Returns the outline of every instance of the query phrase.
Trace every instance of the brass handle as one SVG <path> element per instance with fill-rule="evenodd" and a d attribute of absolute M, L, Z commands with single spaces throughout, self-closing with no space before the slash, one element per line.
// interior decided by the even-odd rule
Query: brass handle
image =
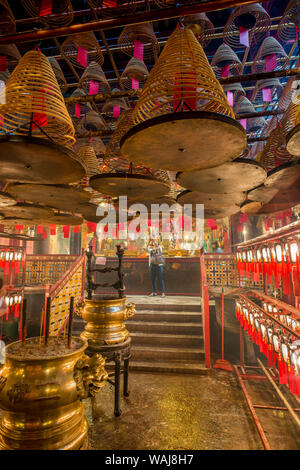
<path fill-rule="evenodd" d="M 126 320 L 131 317 L 136 313 L 135 306 L 135 304 L 133 303 L 128 303 L 127 305 L 126 303 L 125 309 L 124 320 Z"/>
<path fill-rule="evenodd" d="M 108 375 L 104 367 L 105 365 L 105 360 L 101 354 L 95 354 L 91 357 L 86 356 L 88 355 L 83 354 L 81 358 L 77 362 L 74 367 L 74 379 L 76 383 L 77 390 L 79 398 L 82 399 L 95 396 L 105 384 L 108 377 Z"/>

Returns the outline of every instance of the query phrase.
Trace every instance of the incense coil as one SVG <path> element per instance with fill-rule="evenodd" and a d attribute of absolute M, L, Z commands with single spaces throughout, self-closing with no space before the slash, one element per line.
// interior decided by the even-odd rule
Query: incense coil
<path fill-rule="evenodd" d="M 212 59 L 211 64 L 217 78 L 220 78 L 222 73 L 223 67 L 229 66 L 228 75 L 237 75 L 241 74 L 242 68 L 242 64 L 240 60 L 233 50 L 226 44 L 222 44 L 217 50 Z"/>
<path fill-rule="evenodd" d="M 224 28 L 224 42 L 233 48 L 245 47 L 240 43 L 239 22 L 244 23 L 242 20 L 248 18 L 250 21 L 249 26 L 254 25 L 248 29 L 249 33 L 249 46 L 259 44 L 271 27 L 271 20 L 269 15 L 263 7 L 258 3 L 249 5 L 241 6 L 234 9 L 227 22 Z"/>
<path fill-rule="evenodd" d="M 297 39 L 296 26 L 300 20 L 297 17 L 297 9 L 299 9 L 300 4 L 299 0 L 290 0 L 287 6 L 279 24 L 277 30 L 277 35 L 278 39 L 285 43 L 291 42 Z"/>
<path fill-rule="evenodd" d="M 95 151 L 93 147 L 89 145 L 86 145 L 81 147 L 77 154 L 79 159 L 84 163 L 87 169 L 87 177 L 89 178 L 94 175 L 100 173 L 99 163 L 95 153 Z"/>
<path fill-rule="evenodd" d="M 77 61 L 77 52 L 78 46 L 80 46 L 87 51 L 87 65 L 93 62 L 97 62 L 100 66 L 104 63 L 104 58 L 101 49 L 94 33 L 92 32 L 83 33 L 75 34 L 65 39 L 61 47 L 62 54 L 77 68 L 85 69 L 86 67 L 81 64 Z"/>
<path fill-rule="evenodd" d="M 276 99 L 276 102 L 280 97 L 281 95 L 283 90 L 283 86 L 281 84 L 279 79 L 275 78 L 274 79 L 270 79 L 262 80 L 257 81 L 251 97 L 251 101 L 259 101 L 259 102 L 263 101 L 263 89 L 266 88 L 270 88 L 271 90 L 271 96 L 272 100 Z"/>
<path fill-rule="evenodd" d="M 7 67 L 11 72 L 15 67 L 15 63 L 19 61 L 21 59 L 21 55 L 16 45 L 14 44 L 2 44 L 4 45 L 0 45 L 0 55 L 2 56 L 6 56 L 9 60 L 8 65 L 7 63 Z"/>
<path fill-rule="evenodd" d="M 265 59 L 269 56 L 275 55 L 276 59 L 276 66 L 274 70 L 289 68 L 289 62 L 288 57 L 284 49 L 278 41 L 274 37 L 270 36 L 265 38 L 260 47 L 255 57 L 253 64 L 251 68 L 252 73 L 259 73 L 267 71 L 266 68 L 266 63 Z"/>
<path fill-rule="evenodd" d="M 46 123 L 42 128 L 46 135 L 37 127 L 32 128 L 32 136 L 44 139 L 50 137 L 53 141 L 66 147 L 71 147 L 75 141 L 74 135 L 75 131 L 70 117 L 65 106 L 64 99 L 60 90 L 52 68 L 46 57 L 39 51 L 29 51 L 22 57 L 6 83 L 6 104 L 0 107 L 0 111 L 4 116 L 4 120 L 0 124 L 0 132 L 18 135 L 28 135 L 29 125 L 32 117 L 40 116 L 47 117 Z"/>
<path fill-rule="evenodd" d="M 103 93 L 110 92 L 111 88 L 106 78 L 101 66 L 97 62 L 93 62 L 89 63 L 83 74 L 80 79 L 79 84 L 80 87 L 85 89 L 87 94 L 89 92 L 89 88 L 91 81 L 98 83 L 98 93 Z"/>
<path fill-rule="evenodd" d="M 0 34 L 2 35 L 15 33 L 16 31 L 16 24 L 13 13 L 12 12 L 8 3 L 7 0 L 0 0 Z"/>
<path fill-rule="evenodd" d="M 118 107 L 120 108 L 120 112 L 124 111 L 128 109 L 128 106 L 124 98 L 111 98 L 106 101 L 102 108 L 102 113 L 109 114 L 113 114 L 114 111 L 114 107 Z M 117 89 L 113 89 L 112 92 L 116 91 L 120 91 Z"/>
<path fill-rule="evenodd" d="M 62 70 L 58 62 L 55 58 L 51 57 L 48 57 L 48 59 L 53 70 L 57 81 L 62 91 L 63 92 L 67 91 L 68 87 L 68 85 L 65 78 Z"/>
<path fill-rule="evenodd" d="M 95 154 L 100 156 L 105 154 L 106 148 L 101 138 L 100 137 L 86 138 L 88 137 L 83 138 L 77 137 L 77 141 L 74 147 L 74 152 L 79 152 L 80 148 L 86 146 L 92 147 L 94 150 Z"/>
<path fill-rule="evenodd" d="M 126 89 L 132 89 L 132 79 L 139 81 L 139 88 L 142 88 L 148 77 L 149 73 L 147 68 L 144 62 L 139 59 L 135 57 L 132 57 L 126 66 L 121 76 L 121 81 Z"/>
<path fill-rule="evenodd" d="M 241 84 L 242 83 L 235 83 L 233 84 L 223 85 L 224 92 L 227 94 L 227 92 L 229 92 L 233 93 L 233 102 L 234 102 L 238 101 L 241 96 L 245 96 L 246 94 L 246 93 L 244 89 Z"/>
<path fill-rule="evenodd" d="M 117 15 L 118 17 L 127 14 L 133 13 L 136 9 L 136 0 L 87 0 L 89 5 L 93 8 L 99 8 L 96 13 L 104 17 L 114 17 Z"/>
<path fill-rule="evenodd" d="M 159 58 L 152 69 L 133 112 L 133 122 L 135 125 L 155 117 L 165 114 L 173 112 L 175 104 L 178 100 L 178 90 L 180 87 L 180 101 L 188 103 L 195 100 L 196 104 L 196 110 L 219 113 L 234 118 L 233 112 L 227 100 L 223 89 L 217 80 L 202 48 L 196 39 L 192 31 L 188 29 L 182 29 L 177 27 L 171 35 L 162 52 Z"/>
<path fill-rule="evenodd" d="M 6 83 L 10 75 L 11 74 L 7 71 L 5 72 L 0 72 L 0 81 L 4 81 L 2 82 Z"/>
<path fill-rule="evenodd" d="M 71 97 L 85 97 L 86 95 L 86 94 L 83 89 L 79 88 L 78 88 L 74 90 L 74 91 L 71 95 Z M 72 117 L 75 117 L 75 104 L 73 103 L 67 103 L 67 109 L 69 113 Z M 89 109 L 87 110 L 92 110 L 92 108 L 91 103 L 87 102 L 83 104 Z"/>
<path fill-rule="evenodd" d="M 286 162 L 291 160 L 291 156 L 287 151 L 285 147 L 284 140 L 284 136 L 280 127 L 276 127 L 270 134 L 268 138 L 267 142 L 262 152 L 260 160 L 264 167 L 269 171 L 274 168 Z"/>
<path fill-rule="evenodd" d="M 213 35 L 215 29 L 213 23 L 209 19 L 205 13 L 197 13 L 197 14 L 185 16 L 183 21 L 186 28 L 191 29 L 199 41 L 202 47 L 206 47 L 211 41 L 210 35 Z"/>
<path fill-rule="evenodd" d="M 106 123 L 102 117 L 95 111 L 91 110 L 86 113 L 86 114 L 80 121 L 78 127 L 78 129 L 84 131 L 84 129 L 90 131 L 97 131 L 100 129 L 106 129 L 107 127 Z"/>
<path fill-rule="evenodd" d="M 155 60 L 158 55 L 160 48 L 159 44 L 157 40 L 154 32 L 152 23 L 143 23 L 141 24 L 132 25 L 124 27 L 118 39 L 118 43 L 123 53 L 130 56 L 134 56 L 134 41 L 136 40 L 144 44 L 143 57 L 144 60 L 154 58 Z"/>
<path fill-rule="evenodd" d="M 23 6 L 30 16 L 34 17 L 40 17 L 40 20 L 47 25 L 52 26 L 61 26 L 70 24 L 73 20 L 74 16 L 73 8 L 70 0 L 52 0 L 52 11 L 50 15 L 40 16 L 40 11 L 42 3 L 42 0 L 21 0 Z"/>

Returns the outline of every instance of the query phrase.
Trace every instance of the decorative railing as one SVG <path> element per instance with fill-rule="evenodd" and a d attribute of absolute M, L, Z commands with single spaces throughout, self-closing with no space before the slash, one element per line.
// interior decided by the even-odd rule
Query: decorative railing
<path fill-rule="evenodd" d="M 72 265 L 77 260 L 78 256 L 76 255 L 26 255 L 25 278 L 25 286 L 44 286 L 48 284 L 54 285 Z"/>
<path fill-rule="evenodd" d="M 210 322 L 209 299 L 209 287 L 207 281 L 206 266 L 205 259 L 205 255 L 202 253 L 200 256 L 201 286 L 200 290 L 201 294 L 202 306 L 202 315 L 203 331 L 205 354 L 205 364 L 207 368 L 211 367 L 210 341 Z"/>

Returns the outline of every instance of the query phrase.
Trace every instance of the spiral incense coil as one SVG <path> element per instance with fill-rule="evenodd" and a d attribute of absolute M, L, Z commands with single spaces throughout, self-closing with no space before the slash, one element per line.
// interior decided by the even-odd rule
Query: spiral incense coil
<path fill-rule="evenodd" d="M 205 13 L 197 13 L 197 14 L 185 16 L 183 21 L 186 28 L 191 29 L 199 41 L 202 47 L 206 47 L 211 41 L 211 36 L 214 32 L 214 26 Z"/>
<path fill-rule="evenodd" d="M 233 50 L 226 44 L 222 44 L 217 50 L 213 57 L 212 62 L 211 60 L 211 65 L 218 79 L 222 76 L 222 71 L 224 67 L 228 67 L 228 75 L 237 75 L 241 74 L 242 68 L 242 64 L 240 60 Z"/>
<path fill-rule="evenodd" d="M 133 56 L 129 61 L 121 75 L 121 79 L 122 83 L 126 89 L 132 89 L 132 79 L 136 79 L 139 83 L 139 88 L 143 88 L 143 86 L 148 77 L 149 73 L 147 68 L 144 62 L 139 59 Z"/>
<path fill-rule="evenodd" d="M 40 127 L 38 125 L 32 126 L 32 136 L 44 139 L 51 138 L 56 143 L 66 147 L 71 147 L 75 141 L 74 135 L 75 131 L 70 117 L 65 106 L 64 99 L 60 90 L 52 68 L 47 58 L 39 51 L 29 51 L 23 56 L 7 81 L 6 86 L 6 104 L 0 106 L 0 111 L 4 116 L 4 121 L 0 122 L 0 131 L 3 133 L 8 133 L 16 135 L 28 135 L 29 127 L 32 117 L 33 123 L 39 123 Z"/>
<path fill-rule="evenodd" d="M 252 73 L 259 73 L 267 71 L 266 62 L 266 58 L 271 56 L 275 56 L 276 62 L 276 67 L 273 68 L 273 70 L 282 69 L 289 69 L 289 62 L 288 57 L 285 51 L 279 42 L 273 37 L 269 36 L 270 37 L 265 38 L 260 47 L 255 57 L 253 64 L 251 68 Z"/>
<path fill-rule="evenodd" d="M 296 26 L 299 22 L 298 14 L 297 11 L 300 7 L 300 0 L 290 0 L 287 6 L 279 24 L 277 31 L 277 36 L 279 40 L 286 44 L 286 43 L 294 41 L 297 39 Z"/>
<path fill-rule="evenodd" d="M 99 8 L 96 13 L 104 17 L 113 17 L 127 15 L 134 12 L 136 9 L 136 0 L 88 0 L 88 4 L 93 8 Z"/>
<path fill-rule="evenodd" d="M 56 77 L 58 83 L 60 87 L 62 92 L 65 92 L 68 88 L 68 86 L 62 70 L 58 62 L 55 58 L 51 57 L 48 57 L 48 59 Z"/>
<path fill-rule="evenodd" d="M 94 175 L 100 173 L 99 163 L 97 158 L 95 152 L 94 148 L 91 146 L 82 146 L 79 151 L 78 154 L 79 159 L 83 161 L 87 170 L 87 177 L 89 178 Z"/>
<path fill-rule="evenodd" d="M 111 98 L 106 101 L 102 108 L 102 113 L 113 115 L 115 107 L 120 108 L 120 112 L 122 113 L 123 111 L 128 109 L 128 106 L 124 98 Z M 119 91 L 118 89 L 114 89 L 111 91 Z"/>
<path fill-rule="evenodd" d="M 98 93 L 105 93 L 110 92 L 111 88 L 106 78 L 101 66 L 96 62 L 91 62 L 87 67 L 84 72 L 80 79 L 79 84 L 81 88 L 85 89 L 87 94 L 89 93 L 89 89 L 91 81 L 98 83 Z"/>
<path fill-rule="evenodd" d="M 244 89 L 241 84 L 242 83 L 235 83 L 233 84 L 223 85 L 224 92 L 225 92 L 227 96 L 227 92 L 229 92 L 233 93 L 233 101 L 234 103 L 239 100 L 240 97 L 246 95 L 246 93 Z"/>
<path fill-rule="evenodd" d="M 2 35 L 15 33 L 16 31 L 16 23 L 14 17 L 7 0 L 0 0 L 0 34 Z"/>
<path fill-rule="evenodd" d="M 291 157 L 287 151 L 285 147 L 284 138 L 281 127 L 278 126 L 271 132 L 269 136 L 266 144 L 262 152 L 261 158 L 261 162 L 265 168 L 269 171 L 278 166 L 286 162 L 291 160 Z"/>
<path fill-rule="evenodd" d="M 8 68 L 11 72 L 15 67 L 15 62 L 20 60 L 21 59 L 21 55 L 16 45 L 14 44 L 2 44 L 4 45 L 0 45 L 0 55 L 2 56 L 6 56 L 9 61 L 8 64 Z"/>
<path fill-rule="evenodd" d="M 271 26 L 271 20 L 269 15 L 263 7 L 258 3 L 254 3 L 254 4 L 237 7 L 234 9 L 227 22 L 224 28 L 224 42 L 233 48 L 246 47 L 240 43 L 240 33 L 239 26 L 243 27 L 248 30 L 249 36 L 249 46 L 259 44 L 268 32 Z"/>
<path fill-rule="evenodd" d="M 83 89 L 79 88 L 78 88 L 74 90 L 74 91 L 71 95 L 71 97 L 85 97 L 86 95 L 85 91 Z M 75 117 L 75 104 L 73 103 L 68 103 L 67 105 L 67 109 L 69 113 L 72 117 Z M 91 103 L 87 102 L 85 104 L 84 102 L 84 107 L 82 107 L 82 112 L 85 108 L 86 106 L 87 110 L 92 110 L 92 108 Z"/>
<path fill-rule="evenodd" d="M 281 84 L 279 79 L 273 78 L 275 79 L 271 79 L 261 80 L 257 81 L 251 97 L 251 101 L 260 101 L 258 102 L 264 101 L 263 90 L 264 89 L 270 89 L 271 91 L 271 97 L 273 101 L 275 99 L 277 102 L 281 95 L 283 90 L 283 86 Z"/>
<path fill-rule="evenodd" d="M 73 8 L 70 0 L 52 0 L 52 10 L 49 14 L 41 16 L 40 15 L 42 3 L 42 0 L 22 0 L 22 4 L 31 17 L 39 17 L 46 25 L 53 26 L 61 26 L 70 24 L 73 20 L 74 16 Z"/>
<path fill-rule="evenodd" d="M 75 34 L 65 39 L 61 47 L 62 53 L 74 66 L 78 68 L 85 69 L 86 67 L 77 61 L 77 55 L 78 47 L 80 46 L 87 51 L 87 65 L 91 63 L 91 62 L 95 62 L 101 66 L 103 65 L 104 59 L 101 49 L 94 33 L 92 32 L 83 33 Z"/>
<path fill-rule="evenodd" d="M 106 129 L 107 127 L 106 123 L 102 117 L 95 111 L 91 110 L 80 120 L 79 125 L 79 129 L 91 131 L 97 131 L 101 129 Z"/>
<path fill-rule="evenodd" d="M 91 147 L 93 148 L 96 155 L 102 156 L 104 155 L 106 151 L 106 147 L 101 138 L 97 136 L 92 138 L 88 137 L 82 138 L 78 137 L 74 147 L 74 151 L 78 153 L 81 148 L 86 146 Z"/>
<path fill-rule="evenodd" d="M 132 25 L 124 27 L 118 39 L 118 43 L 123 53 L 130 56 L 134 56 L 134 40 L 138 41 L 144 44 L 143 55 L 143 60 L 150 60 L 157 57 L 159 52 L 160 47 L 154 32 L 152 23 L 143 23 L 141 24 Z"/>

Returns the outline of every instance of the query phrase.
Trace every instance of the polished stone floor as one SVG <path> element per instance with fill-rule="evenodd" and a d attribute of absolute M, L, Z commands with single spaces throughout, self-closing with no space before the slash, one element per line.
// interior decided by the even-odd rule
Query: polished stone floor
<path fill-rule="evenodd" d="M 211 374 L 202 376 L 184 375 L 173 375 L 131 372 L 130 377 L 130 397 L 121 399 L 122 416 L 116 419 L 113 414 L 113 387 L 108 383 L 100 392 L 92 404 L 90 400 L 84 400 L 86 412 L 89 423 L 89 441 L 90 449 L 103 450 L 182 450 L 190 449 L 203 450 L 248 450 L 263 449 L 252 421 L 245 401 L 234 374 L 219 370 L 212 370 Z"/>
<path fill-rule="evenodd" d="M 198 296 L 170 296 L 166 295 L 165 297 L 157 296 L 151 297 L 147 295 L 130 295 L 126 296 L 128 300 L 138 305 L 140 304 L 145 305 L 145 304 L 150 305 L 156 304 L 171 305 L 199 305 L 199 310 L 201 305 L 201 298 Z"/>

